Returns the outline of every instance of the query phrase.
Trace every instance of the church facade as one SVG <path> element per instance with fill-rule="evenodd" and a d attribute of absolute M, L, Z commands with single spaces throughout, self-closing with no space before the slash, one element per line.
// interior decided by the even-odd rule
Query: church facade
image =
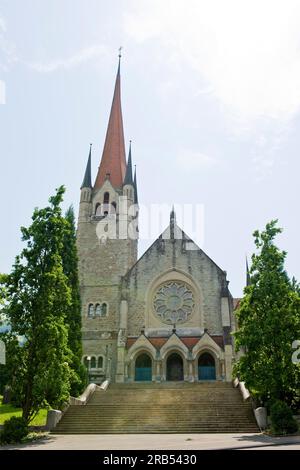
<path fill-rule="evenodd" d="M 234 301 L 229 291 L 226 273 L 199 248 L 176 223 L 175 212 L 171 210 L 169 226 L 138 260 L 138 193 L 136 176 L 132 170 L 131 147 L 126 161 L 121 104 L 120 65 L 119 62 L 112 104 L 103 152 L 95 182 L 92 184 L 91 165 L 91 148 L 81 190 L 77 235 L 82 314 L 83 361 L 87 368 L 90 382 L 100 383 L 107 378 L 114 382 L 155 381 L 189 381 L 216 380 L 231 381 L 234 352 L 232 333 L 235 329 L 234 312 Z"/>

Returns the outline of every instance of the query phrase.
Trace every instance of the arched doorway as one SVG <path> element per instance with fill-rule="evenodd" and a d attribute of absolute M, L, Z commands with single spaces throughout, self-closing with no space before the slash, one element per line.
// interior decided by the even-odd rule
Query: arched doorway
<path fill-rule="evenodd" d="M 167 359 L 167 365 L 166 363 L 167 372 L 166 377 L 168 381 L 180 381 L 184 380 L 183 365 L 183 361 L 180 355 L 176 353 L 172 353 Z"/>
<path fill-rule="evenodd" d="M 216 370 L 214 357 L 210 354 L 208 353 L 204 353 L 199 357 L 198 362 L 198 379 L 201 380 L 216 380 Z"/>
<path fill-rule="evenodd" d="M 152 379 L 152 362 L 151 358 L 148 354 L 144 353 L 138 356 L 135 363 L 135 381 L 151 381 Z"/>

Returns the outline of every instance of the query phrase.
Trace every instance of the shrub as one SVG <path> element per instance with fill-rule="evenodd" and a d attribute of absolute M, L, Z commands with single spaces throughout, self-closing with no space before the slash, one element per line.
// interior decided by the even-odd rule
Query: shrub
<path fill-rule="evenodd" d="M 295 433 L 298 429 L 298 425 L 296 421 L 293 416 L 292 411 L 286 403 L 279 400 L 277 400 L 272 403 L 270 410 L 271 424 L 271 431 L 275 434 L 290 434 Z"/>
<path fill-rule="evenodd" d="M 2 433 L 0 435 L 0 440 L 1 444 L 5 444 L 16 443 L 20 442 L 28 433 L 28 426 L 25 420 L 21 417 L 14 416 L 4 422 Z"/>

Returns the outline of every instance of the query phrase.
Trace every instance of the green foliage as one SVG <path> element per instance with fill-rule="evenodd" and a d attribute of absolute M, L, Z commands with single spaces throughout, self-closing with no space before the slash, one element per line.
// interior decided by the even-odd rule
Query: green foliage
<path fill-rule="evenodd" d="M 300 380 L 300 364 L 292 364 L 292 342 L 300 337 L 300 303 L 299 288 L 295 280 L 290 280 L 284 268 L 286 253 L 274 245 L 274 239 L 282 230 L 277 227 L 277 221 L 271 221 L 263 232 L 255 231 L 254 235 L 257 254 L 253 254 L 250 272 L 250 285 L 245 288 L 244 296 L 236 313 L 238 328 L 235 337 L 237 350 L 241 349 L 245 353 L 235 366 L 235 373 L 240 379 L 245 381 L 248 388 L 255 391 L 262 402 L 272 399 L 280 399 L 295 407 L 300 400 L 299 384 Z"/>
<path fill-rule="evenodd" d="M 9 384 L 14 388 L 15 377 L 16 363 L 21 352 L 20 348 L 21 348 L 19 340 L 16 334 L 15 334 L 10 331 L 0 334 L 0 339 L 5 342 L 6 350 L 6 364 L 0 364 L 0 394 L 2 394 L 6 385 Z M 12 394 L 12 400 L 14 400 L 14 396 Z"/>
<path fill-rule="evenodd" d="M 71 383 L 71 388 L 70 392 L 72 396 L 78 396 L 82 393 L 86 383 L 86 370 L 81 362 L 82 354 L 81 327 L 81 307 L 78 272 L 78 260 L 76 242 L 76 236 L 75 219 L 73 207 L 71 206 L 66 213 L 65 218 L 67 225 L 67 229 L 65 232 L 63 245 L 62 258 L 64 274 L 66 275 L 71 294 L 71 300 L 66 312 L 66 322 L 69 331 L 68 336 L 68 344 L 72 354 L 70 366 L 72 370 Z"/>
<path fill-rule="evenodd" d="M 286 403 L 279 400 L 275 400 L 272 404 L 270 408 L 271 426 L 271 432 L 274 434 L 278 434 L 282 435 L 287 434 L 292 434 L 298 431 L 298 425 L 296 421 L 293 416 L 292 411 Z"/>
<path fill-rule="evenodd" d="M 4 327 L 6 323 L 6 317 L 4 313 L 4 307 L 7 296 L 7 292 L 5 287 L 5 283 L 7 276 L 3 274 L 0 274 L 0 327 Z M 7 364 L 0 364 L 0 395 L 3 391 L 5 386 L 9 381 L 10 375 L 10 370 Z M 4 342 L 6 347 L 6 362 L 7 360 L 7 346 L 5 338 L 6 334 L 0 331 L 0 340 Z"/>
<path fill-rule="evenodd" d="M 0 435 L 0 443 L 5 444 L 18 443 L 22 441 L 22 439 L 26 437 L 28 433 L 28 424 L 24 418 L 14 416 L 4 422 L 3 429 Z"/>
<path fill-rule="evenodd" d="M 43 209 L 35 209 L 32 218 L 32 223 L 29 228 L 21 228 L 23 240 L 27 245 L 16 259 L 12 272 L 7 278 L 5 285 L 7 292 L 8 303 L 4 310 L 11 326 L 11 334 L 16 337 L 24 337 L 24 344 L 15 350 L 14 359 L 13 390 L 17 401 L 21 404 L 25 421 L 29 424 L 39 409 L 49 406 L 60 407 L 69 397 L 71 371 L 69 365 L 71 354 L 68 345 L 68 327 L 65 322 L 66 316 L 71 303 L 71 290 L 66 276 L 63 269 L 62 256 L 65 234 L 68 230 L 68 223 L 61 213 L 60 205 L 63 199 L 64 187 L 60 187 L 54 196 L 49 199 L 50 205 Z"/>
<path fill-rule="evenodd" d="M 10 403 L 11 404 L 1 404 L 2 402 L 2 397 L 0 394 L 0 425 L 3 425 L 5 421 L 9 419 L 13 416 L 20 417 L 22 416 L 22 409 L 19 407 L 17 407 Z M 35 426 L 44 426 L 46 423 L 48 410 L 46 409 L 41 409 L 31 422 L 30 425 Z"/>

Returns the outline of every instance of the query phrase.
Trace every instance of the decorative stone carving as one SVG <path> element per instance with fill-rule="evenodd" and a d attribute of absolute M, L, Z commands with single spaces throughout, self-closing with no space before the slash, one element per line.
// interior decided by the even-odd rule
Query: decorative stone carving
<path fill-rule="evenodd" d="M 155 313 L 161 320 L 163 322 L 167 324 L 177 324 L 186 322 L 191 314 L 193 313 L 194 307 L 194 298 L 193 293 L 189 286 L 184 283 L 177 281 L 172 281 L 164 284 L 158 288 L 154 296 L 153 304 Z"/>
<path fill-rule="evenodd" d="M 112 336 L 110 332 L 105 332 L 101 334 L 101 339 L 110 339 Z"/>
<path fill-rule="evenodd" d="M 127 338 L 126 331 L 125 329 L 120 329 L 118 335 L 118 346 L 121 347 L 125 347 Z"/>

